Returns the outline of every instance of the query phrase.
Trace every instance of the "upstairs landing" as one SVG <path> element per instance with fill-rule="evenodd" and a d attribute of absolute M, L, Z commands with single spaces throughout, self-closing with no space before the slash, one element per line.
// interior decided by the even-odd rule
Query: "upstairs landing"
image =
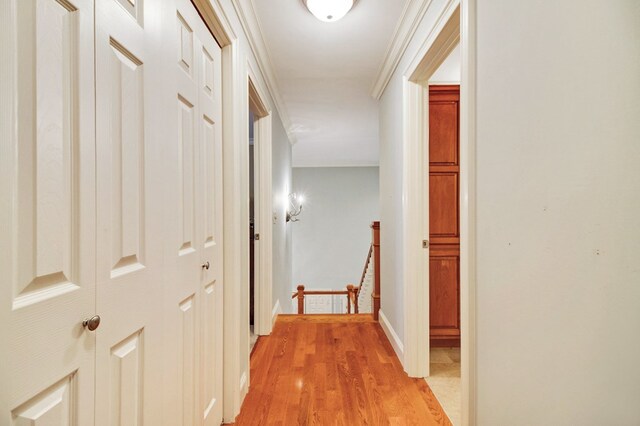
<path fill-rule="evenodd" d="M 379 425 L 447 425 L 451 424 L 424 379 L 412 379 L 407 376 L 380 326 L 368 314 L 358 315 L 280 315 L 270 336 L 260 338 L 251 358 L 251 385 L 240 414 L 235 421 L 237 425 Z"/>

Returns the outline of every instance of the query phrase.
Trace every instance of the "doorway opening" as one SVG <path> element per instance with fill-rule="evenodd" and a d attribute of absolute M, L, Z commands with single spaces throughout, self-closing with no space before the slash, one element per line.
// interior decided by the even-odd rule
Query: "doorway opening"
<path fill-rule="evenodd" d="M 475 202 L 473 119 L 474 76 L 470 43 L 473 39 L 469 33 L 471 24 L 463 15 L 473 12 L 466 3 L 452 2 L 443 11 L 433 31 L 429 34 L 404 73 L 403 93 L 405 112 L 403 148 L 405 153 L 404 192 L 407 198 L 404 232 L 406 256 L 404 267 L 406 304 L 404 323 L 405 328 L 404 365 L 410 376 L 425 377 L 454 424 L 466 424 L 473 415 L 474 385 L 474 268 Z M 452 53 L 459 57 L 459 79 L 441 78 L 436 73 L 448 67 Z M 439 391 L 438 381 L 447 382 L 447 374 L 456 379 Z M 448 145 L 438 145 L 437 138 L 448 140 Z M 432 350 L 438 345 L 446 348 Z"/>
<path fill-rule="evenodd" d="M 255 218 L 255 206 L 256 192 L 258 189 L 255 184 L 255 180 L 256 176 L 254 168 L 255 164 L 254 135 L 255 116 L 251 110 L 249 112 L 249 209 L 249 251 L 250 255 L 249 264 L 249 322 L 250 329 L 249 351 L 252 352 L 258 338 L 255 328 L 255 247 L 256 239 L 259 239 L 259 234 L 256 233 Z"/>
<path fill-rule="evenodd" d="M 426 380 L 452 422 L 460 425 L 461 414 L 460 297 L 460 195 L 459 186 L 461 169 L 460 160 L 460 81 L 461 73 L 460 48 L 459 43 L 443 62 L 428 81 L 428 148 L 428 162 L 429 186 L 426 195 L 429 199 L 429 335 L 429 376 Z"/>
<path fill-rule="evenodd" d="M 249 127 L 248 136 L 248 189 L 249 223 L 245 225 L 249 226 L 249 287 L 248 296 L 249 350 L 251 351 L 259 336 L 270 334 L 272 327 L 272 244 L 273 222 L 272 179 L 272 149 L 271 116 L 260 92 L 254 83 L 255 79 L 250 73 L 248 81 L 248 123 Z"/>

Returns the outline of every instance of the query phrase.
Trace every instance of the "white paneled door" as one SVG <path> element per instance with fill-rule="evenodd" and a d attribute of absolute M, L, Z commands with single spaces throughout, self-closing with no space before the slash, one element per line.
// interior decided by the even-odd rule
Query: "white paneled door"
<path fill-rule="evenodd" d="M 160 34 L 162 27 L 159 12 L 166 0 L 98 0 L 96 4 L 96 85 L 97 263 L 96 310 L 103 320 L 96 336 L 96 425 L 124 425 L 161 424 L 162 385 L 163 317 L 162 245 L 166 237 L 163 229 L 162 216 L 164 187 L 161 154 L 168 141 L 163 137 L 161 124 L 164 112 L 161 103 L 163 89 Z"/>
<path fill-rule="evenodd" d="M 166 118 L 171 139 L 165 171 L 170 178 L 167 188 L 168 202 L 166 229 L 170 234 L 164 257 L 172 272 L 165 299 L 165 308 L 168 320 L 165 329 L 170 342 L 167 372 L 166 416 L 171 424 L 187 426 L 194 424 L 219 425 L 222 420 L 222 160 L 221 111 L 221 51 L 189 0 L 176 0 L 165 19 L 172 23 L 167 42 L 171 52 L 168 62 L 171 112 Z"/>
<path fill-rule="evenodd" d="M 222 420 L 222 206 L 221 50 L 189 0 L 3 0 L 0 4 L 0 22 L 4 26 L 0 46 L 0 272 L 0 425 L 219 425 Z"/>
<path fill-rule="evenodd" d="M 0 242 L 0 425 L 88 425 L 94 422 L 94 354 L 95 334 L 82 327 L 83 319 L 95 315 L 95 220 L 93 0 L 5 0 L 0 3 L 1 38 L 0 48 Z"/>

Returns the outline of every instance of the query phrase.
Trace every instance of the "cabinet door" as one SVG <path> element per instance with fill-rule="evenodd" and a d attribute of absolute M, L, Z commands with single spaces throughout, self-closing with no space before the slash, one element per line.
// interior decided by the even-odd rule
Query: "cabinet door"
<path fill-rule="evenodd" d="M 0 20 L 2 24 L 0 76 L 0 218 L 0 425 L 81 425 L 93 423 L 95 333 L 83 328 L 82 320 L 95 315 L 95 202 L 93 0 L 4 0 L 0 6 Z"/>
<path fill-rule="evenodd" d="M 459 274 L 459 260 L 460 246 L 459 221 L 459 86 L 431 86 L 429 100 L 429 211 L 430 257 L 429 265 L 430 277 L 430 324 L 432 345 L 441 345 L 446 346 L 459 345 L 460 333 Z"/>
<path fill-rule="evenodd" d="M 429 271 L 430 279 L 430 322 L 431 336 L 434 344 L 456 344 L 460 336 L 459 281 L 459 249 L 455 247 L 432 248 L 430 258 L 430 267 Z"/>

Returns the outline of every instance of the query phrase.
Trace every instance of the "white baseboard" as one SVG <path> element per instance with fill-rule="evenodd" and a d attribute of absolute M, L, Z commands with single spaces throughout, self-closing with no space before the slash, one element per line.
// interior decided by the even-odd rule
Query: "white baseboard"
<path fill-rule="evenodd" d="M 275 324 L 278 315 L 281 314 L 282 314 L 282 308 L 278 299 L 275 304 L 272 311 L 272 327 L 274 323 Z"/>
<path fill-rule="evenodd" d="M 401 340 L 393 328 L 385 315 L 381 309 L 379 315 L 380 324 L 384 332 L 391 344 L 400 362 L 404 365 L 404 346 Z"/>
<path fill-rule="evenodd" d="M 240 390 L 242 397 L 241 396 L 241 401 L 242 401 L 248 390 L 247 375 L 246 371 L 241 375 L 240 382 Z"/>

